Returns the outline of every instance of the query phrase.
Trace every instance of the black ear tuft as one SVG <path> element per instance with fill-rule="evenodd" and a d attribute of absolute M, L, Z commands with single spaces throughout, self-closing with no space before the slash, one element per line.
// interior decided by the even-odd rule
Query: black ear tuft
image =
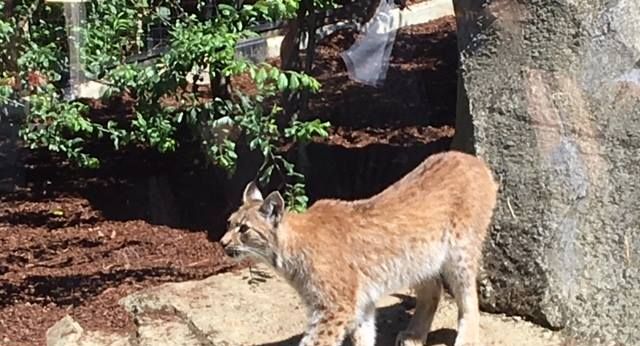
<path fill-rule="evenodd" d="M 263 199 L 262 195 L 256 184 L 253 181 L 248 183 L 244 190 L 243 195 L 243 204 L 254 201 L 262 201 Z"/>
<path fill-rule="evenodd" d="M 269 194 L 264 200 L 260 208 L 260 211 L 272 224 L 277 225 L 281 220 L 284 213 L 285 205 L 284 201 L 282 197 L 278 191 L 274 191 Z"/>

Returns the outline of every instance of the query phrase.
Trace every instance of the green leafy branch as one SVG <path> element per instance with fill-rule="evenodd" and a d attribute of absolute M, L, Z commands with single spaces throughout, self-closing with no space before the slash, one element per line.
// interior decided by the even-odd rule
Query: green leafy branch
<path fill-rule="evenodd" d="M 179 127 L 189 127 L 202 144 L 204 151 L 213 163 L 233 173 L 238 156 L 238 145 L 242 142 L 262 155 L 263 162 L 257 174 L 263 183 L 275 178 L 283 182 L 288 205 L 295 211 L 306 207 L 307 200 L 304 191 L 304 178 L 286 158 L 282 149 L 285 143 L 300 143 L 327 135 L 328 124 L 316 120 L 307 122 L 294 120 L 283 127 L 277 123 L 282 116 L 282 108 L 273 102 L 283 93 L 307 90 L 315 93 L 321 86 L 314 78 L 302 73 L 281 70 L 268 64 L 256 64 L 238 57 L 236 47 L 240 41 L 258 35 L 249 28 L 260 22 L 292 18 L 298 9 L 298 0 L 262 0 L 236 8 L 222 1 L 216 6 L 214 17 L 205 18 L 182 7 L 180 2 L 160 0 L 152 4 L 146 0 L 91 1 L 87 9 L 87 20 L 83 28 L 76 28 L 83 38 L 80 48 L 86 75 L 107 85 L 106 99 L 126 96 L 133 100 L 131 116 L 119 117 L 105 123 L 92 119 L 89 107 L 78 101 L 68 101 L 63 98 L 62 77 L 67 73 L 66 32 L 60 23 L 51 19 L 60 16 L 62 10 L 54 5 L 44 5 L 34 0 L 24 0 L 16 10 L 29 25 L 18 27 L 16 18 L 0 18 L 0 105 L 18 99 L 18 90 L 28 99 L 29 111 L 21 132 L 22 137 L 31 148 L 42 148 L 65 155 L 71 162 L 88 167 L 99 167 L 100 159 L 86 150 L 86 145 L 94 139 L 108 139 L 116 151 L 128 145 L 145 146 L 163 152 L 174 151 L 186 139 L 179 136 Z M 156 59 L 144 61 L 132 61 L 131 56 L 148 50 L 145 38 L 150 34 L 150 27 L 165 26 L 169 34 L 167 51 Z M 254 83 L 255 90 L 248 91 L 233 82 L 234 77 L 248 75 Z M 197 79 L 208 75 L 211 87 L 208 95 L 203 95 L 195 86 Z M 11 65 L 12 52 L 7 47 L 17 42 L 18 59 Z M 204 8 L 204 2 L 199 2 L 198 8 Z"/>

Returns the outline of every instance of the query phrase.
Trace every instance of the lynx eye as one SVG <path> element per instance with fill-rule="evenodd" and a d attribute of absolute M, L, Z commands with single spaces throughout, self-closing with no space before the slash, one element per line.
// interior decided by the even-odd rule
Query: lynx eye
<path fill-rule="evenodd" d="M 246 225 L 243 224 L 239 226 L 238 232 L 242 234 L 247 232 L 250 228 Z"/>

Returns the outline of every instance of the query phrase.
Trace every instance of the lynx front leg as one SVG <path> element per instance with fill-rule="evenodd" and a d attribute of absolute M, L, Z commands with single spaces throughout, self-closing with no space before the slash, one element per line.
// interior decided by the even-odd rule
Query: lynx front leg
<path fill-rule="evenodd" d="M 298 346 L 341 346 L 343 341 L 346 337 L 347 331 L 352 323 L 354 317 L 343 313 L 339 313 L 331 311 L 327 311 L 319 313 L 314 313 L 308 329 Z"/>
<path fill-rule="evenodd" d="M 351 335 L 352 346 L 375 346 L 376 335 L 375 318 L 375 304 L 370 304 L 363 313 L 360 321 Z"/>

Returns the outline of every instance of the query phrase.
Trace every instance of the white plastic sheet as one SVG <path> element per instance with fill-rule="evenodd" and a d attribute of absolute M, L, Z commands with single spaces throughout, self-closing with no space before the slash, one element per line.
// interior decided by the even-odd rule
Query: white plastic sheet
<path fill-rule="evenodd" d="M 400 20 L 392 11 L 397 5 L 388 3 L 387 0 L 381 0 L 375 14 L 363 28 L 362 34 L 350 48 L 342 53 L 341 56 L 345 63 L 350 78 L 360 83 L 376 87 L 382 86 L 386 78 L 391 53 L 394 43 L 397 30 L 400 25 Z"/>

